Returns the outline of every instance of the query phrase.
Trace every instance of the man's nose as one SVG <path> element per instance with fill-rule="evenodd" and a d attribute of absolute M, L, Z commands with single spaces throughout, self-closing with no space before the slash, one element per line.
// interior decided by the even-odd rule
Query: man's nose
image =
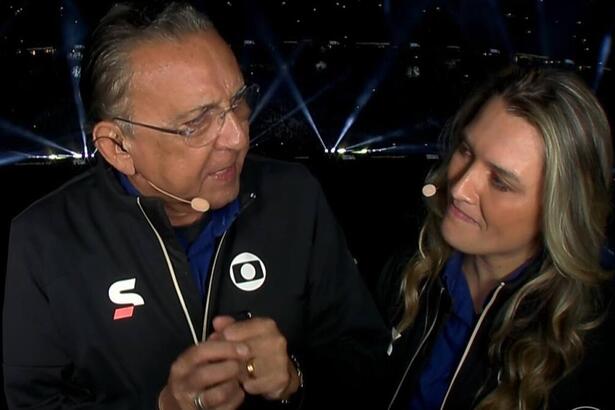
<path fill-rule="evenodd" d="M 248 124 L 243 124 L 232 110 L 227 110 L 218 120 L 220 122 L 216 144 L 225 148 L 236 148 L 242 146 L 248 138 Z"/>

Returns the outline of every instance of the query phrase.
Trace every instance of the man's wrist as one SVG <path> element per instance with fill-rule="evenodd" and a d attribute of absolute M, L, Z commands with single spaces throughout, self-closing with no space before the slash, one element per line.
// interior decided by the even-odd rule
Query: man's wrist
<path fill-rule="evenodd" d="M 290 403 L 292 395 L 293 396 L 303 389 L 304 385 L 303 374 L 300 365 L 295 356 L 291 354 L 289 357 L 288 369 L 289 373 L 289 383 L 287 387 L 283 392 L 281 396 L 281 402 L 285 404 Z"/>

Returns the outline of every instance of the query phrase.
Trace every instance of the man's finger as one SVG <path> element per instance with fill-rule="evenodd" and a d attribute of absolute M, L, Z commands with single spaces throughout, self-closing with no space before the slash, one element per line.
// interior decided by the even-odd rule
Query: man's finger
<path fill-rule="evenodd" d="M 245 343 L 238 343 L 225 341 L 209 340 L 199 344 L 188 349 L 176 360 L 171 369 L 171 375 L 181 376 L 189 372 L 193 367 L 211 362 L 227 360 L 242 360 L 249 356 L 250 351 L 248 347 Z"/>
<path fill-rule="evenodd" d="M 279 373 L 271 376 L 247 380 L 242 383 L 244 391 L 254 395 L 265 394 L 271 398 L 275 398 L 281 395 L 288 386 L 290 382 L 290 377 L 288 373 Z"/>
<path fill-rule="evenodd" d="M 201 401 L 204 405 L 205 408 L 210 409 L 228 408 L 238 401 L 241 403 L 245 396 L 244 390 L 239 385 L 236 380 L 230 380 L 207 389 L 200 393 Z"/>
<path fill-rule="evenodd" d="M 216 333 L 217 332 L 221 332 L 227 327 L 232 324 L 236 322 L 236 321 L 233 317 L 229 316 L 218 316 L 213 319 L 213 327 Z"/>
<path fill-rule="evenodd" d="M 257 318 L 259 317 L 237 322 L 236 322 L 226 327 L 222 332 L 226 340 L 233 341 L 242 341 L 257 337 L 262 335 L 274 333 L 279 333 L 279 330 L 275 321 L 269 318 Z"/>
<path fill-rule="evenodd" d="M 230 394 L 231 391 L 230 386 L 223 387 L 231 382 L 238 386 L 237 380 L 240 370 L 240 366 L 238 362 L 233 360 L 224 362 L 212 363 L 197 367 L 187 379 L 186 390 L 196 392 L 205 392 L 202 396 L 210 406 L 209 407 L 216 405 L 224 401 L 225 393 Z"/>

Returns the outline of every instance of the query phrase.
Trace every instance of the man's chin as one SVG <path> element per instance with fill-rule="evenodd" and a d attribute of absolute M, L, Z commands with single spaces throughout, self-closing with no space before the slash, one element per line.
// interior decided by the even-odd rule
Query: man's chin
<path fill-rule="evenodd" d="M 227 192 L 220 192 L 213 195 L 204 196 L 208 201 L 210 205 L 210 209 L 214 210 L 219 209 L 224 207 L 230 203 L 238 197 L 239 191 L 238 187 L 235 189 L 230 190 Z"/>

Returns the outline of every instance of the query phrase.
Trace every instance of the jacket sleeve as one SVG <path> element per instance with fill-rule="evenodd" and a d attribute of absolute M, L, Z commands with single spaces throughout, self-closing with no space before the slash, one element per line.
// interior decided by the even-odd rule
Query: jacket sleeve
<path fill-rule="evenodd" d="M 64 402 L 63 393 L 67 387 L 62 384 L 62 372 L 69 367 L 70 362 L 63 348 L 61 340 L 54 325 L 55 321 L 45 291 L 46 284 L 41 281 L 44 268 L 39 250 L 42 244 L 30 235 L 24 224 L 13 222 L 10 235 L 3 315 L 3 368 L 5 393 L 9 408 L 60 408 Z"/>
<path fill-rule="evenodd" d="M 310 275 L 308 312 L 308 342 L 305 369 L 306 399 L 310 402 L 308 408 L 351 408 L 355 404 L 360 408 L 369 408 L 369 400 L 376 397 L 376 383 L 383 366 L 388 340 L 388 332 L 348 250 L 344 236 L 324 198 L 322 191 L 318 188 L 316 214 L 313 230 Z"/>
<path fill-rule="evenodd" d="M 402 296 L 401 287 L 404 269 L 411 258 L 411 254 L 407 250 L 397 252 L 387 261 L 379 274 L 376 287 L 374 291 L 375 302 L 388 328 L 391 329 L 397 325 L 404 311 L 404 301 Z"/>

